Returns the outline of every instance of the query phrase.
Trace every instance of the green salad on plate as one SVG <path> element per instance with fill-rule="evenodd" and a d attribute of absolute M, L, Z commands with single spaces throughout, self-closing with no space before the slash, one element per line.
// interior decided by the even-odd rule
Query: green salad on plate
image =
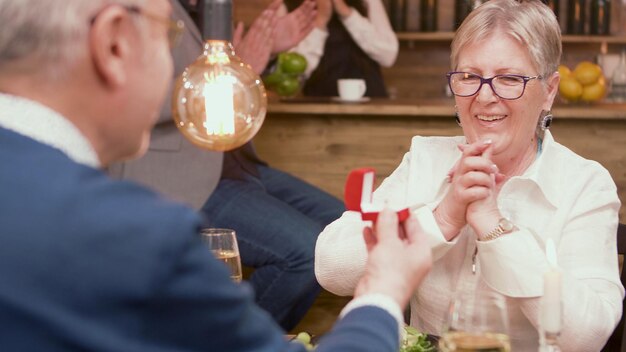
<path fill-rule="evenodd" d="M 436 352 L 437 350 L 435 346 L 428 339 L 428 335 L 420 332 L 416 329 L 410 326 L 405 326 L 402 335 L 399 352 Z M 291 340 L 303 344 L 307 349 L 307 351 L 312 351 L 316 348 L 312 343 L 312 338 L 310 334 L 306 332 L 300 332 Z"/>

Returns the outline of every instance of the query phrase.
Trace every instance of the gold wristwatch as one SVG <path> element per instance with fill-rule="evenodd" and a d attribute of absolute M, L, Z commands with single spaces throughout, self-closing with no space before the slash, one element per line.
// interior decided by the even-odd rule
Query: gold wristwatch
<path fill-rule="evenodd" d="M 490 241 L 495 239 L 499 237 L 504 234 L 511 233 L 514 229 L 515 226 L 508 219 L 504 218 L 500 218 L 496 227 L 491 231 L 484 236 L 480 241 Z"/>

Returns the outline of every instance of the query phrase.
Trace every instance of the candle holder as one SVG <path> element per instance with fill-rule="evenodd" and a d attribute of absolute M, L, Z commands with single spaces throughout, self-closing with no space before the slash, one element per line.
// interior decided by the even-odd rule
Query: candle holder
<path fill-rule="evenodd" d="M 540 301 L 540 323 L 539 352 L 552 352 L 561 351 L 558 343 L 558 339 L 562 326 L 562 275 L 557 263 L 557 255 L 555 245 L 551 238 L 546 241 L 546 252 L 549 268 L 544 274 L 544 291 Z"/>
<path fill-rule="evenodd" d="M 558 301 L 558 309 L 554 309 L 550 307 L 551 302 L 544 296 L 541 300 L 540 315 L 542 318 L 540 323 L 539 340 L 539 352 L 561 352 L 558 341 L 562 324 L 562 302 Z M 552 316 L 552 318 L 548 318 L 546 314 L 555 314 L 556 312 L 557 316 Z M 545 329 L 549 327 L 549 330 Z"/>
<path fill-rule="evenodd" d="M 547 332 L 542 330 L 540 336 L 540 343 L 539 352 L 560 352 L 561 350 L 558 344 L 558 338 L 560 333 Z"/>

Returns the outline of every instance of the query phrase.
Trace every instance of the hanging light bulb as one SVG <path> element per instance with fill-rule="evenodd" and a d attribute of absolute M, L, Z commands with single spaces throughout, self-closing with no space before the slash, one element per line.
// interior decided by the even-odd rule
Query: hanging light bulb
<path fill-rule="evenodd" d="M 199 14 L 204 17 L 203 35 L 210 40 L 205 41 L 203 53 L 195 62 L 188 66 L 175 83 L 172 106 L 175 123 L 184 136 L 197 146 L 216 151 L 225 151 L 237 148 L 252 139 L 261 127 L 266 113 L 267 99 L 265 89 L 259 76 L 235 54 L 233 47 L 229 41 L 231 34 L 231 1 L 219 0 L 206 0 Z"/>

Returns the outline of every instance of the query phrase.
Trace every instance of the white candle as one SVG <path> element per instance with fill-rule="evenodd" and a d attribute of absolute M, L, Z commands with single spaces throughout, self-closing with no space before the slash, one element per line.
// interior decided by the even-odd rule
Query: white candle
<path fill-rule="evenodd" d="M 561 329 L 561 280 L 561 272 L 557 265 L 557 257 L 553 239 L 548 239 L 546 243 L 546 253 L 549 267 L 548 271 L 544 275 L 544 294 L 542 298 L 541 321 L 541 325 L 544 331 L 550 333 L 559 333 Z"/>

